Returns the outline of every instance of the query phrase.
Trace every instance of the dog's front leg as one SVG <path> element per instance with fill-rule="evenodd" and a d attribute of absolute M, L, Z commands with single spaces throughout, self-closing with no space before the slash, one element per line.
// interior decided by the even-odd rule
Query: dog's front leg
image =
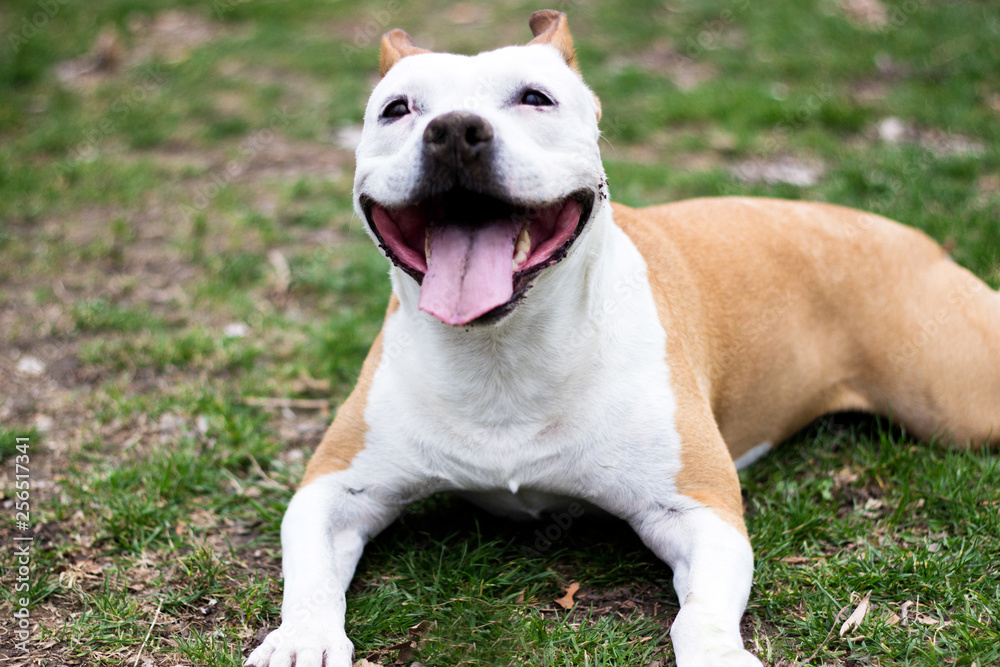
<path fill-rule="evenodd" d="M 282 522 L 281 535 L 283 558 L 284 593 L 281 623 L 250 656 L 245 663 L 248 667 L 351 667 L 353 647 L 344 630 L 346 604 L 345 593 L 368 538 L 379 532 L 399 514 L 402 505 L 378 501 L 379 494 L 374 488 L 358 489 L 346 484 L 335 473 L 312 482 L 298 491 L 290 503 Z"/>
<path fill-rule="evenodd" d="M 753 554 L 746 536 L 707 507 L 663 508 L 659 505 L 647 513 L 633 519 L 631 523 L 646 545 L 673 569 L 675 589 L 682 607 L 670 629 L 677 667 L 760 667 L 760 661 L 744 649 L 739 627 L 741 618 L 748 599 L 753 573 Z"/>

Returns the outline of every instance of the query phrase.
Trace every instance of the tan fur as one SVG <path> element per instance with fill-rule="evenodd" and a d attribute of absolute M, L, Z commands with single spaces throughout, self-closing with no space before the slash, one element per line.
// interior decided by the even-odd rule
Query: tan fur
<path fill-rule="evenodd" d="M 533 13 L 529 19 L 529 26 L 535 38 L 528 44 L 549 44 L 558 50 L 568 65 L 579 74 L 579 69 L 571 35 L 568 26 L 568 21 L 565 13 L 552 10 L 541 10 Z"/>
<path fill-rule="evenodd" d="M 676 481 L 678 492 L 702 503 L 746 536 L 739 480 L 725 441 L 714 418 L 710 398 L 710 386 L 699 371 L 709 351 L 697 331 L 704 315 L 697 300 L 696 287 L 686 261 L 670 243 L 669 228 L 646 216 L 646 212 L 612 203 L 616 223 L 631 237 L 648 264 L 648 277 L 659 317 L 667 333 L 666 356 L 676 403 L 675 422 L 682 443 L 681 468 Z"/>
<path fill-rule="evenodd" d="M 947 258 L 939 246 L 922 233 L 878 216 L 832 205 L 760 199 L 721 198 L 689 201 L 637 210 L 614 204 L 615 218 L 648 260 L 655 292 L 668 301 L 666 331 L 689 341 L 685 361 L 697 370 L 699 389 L 707 395 L 716 421 L 734 459 L 763 441 L 779 442 L 820 415 L 841 410 L 859 410 L 890 415 L 920 438 L 935 437 L 966 446 L 1000 442 L 1000 295 Z"/>
<path fill-rule="evenodd" d="M 682 469 L 677 479 L 678 491 L 699 501 L 745 533 L 739 485 L 731 462 L 760 442 L 778 443 L 822 414 L 849 409 L 890 415 L 920 437 L 938 436 L 960 444 L 1000 443 L 1000 295 L 945 257 L 939 246 L 919 232 L 875 215 L 824 204 L 729 198 L 696 200 L 638 210 L 612 203 L 615 220 L 633 240 L 648 263 L 650 283 L 668 339 L 667 352 L 677 404 L 677 427 L 682 439 Z M 730 456 L 719 454 L 727 444 Z"/>
<path fill-rule="evenodd" d="M 363 415 L 367 405 L 367 399 L 373 376 L 380 362 L 382 353 L 382 336 L 381 331 L 376 338 L 363 364 L 359 378 L 352 392 L 338 410 L 335 418 L 309 462 L 299 488 L 304 487 L 314 480 L 328 473 L 346 469 L 357 454 L 363 450 L 368 426 Z M 390 299 L 386 315 L 386 321 L 395 312 L 399 305 L 397 297 L 393 294 Z"/>
<path fill-rule="evenodd" d="M 684 356 L 686 344 L 679 337 L 667 335 L 667 359 L 676 401 L 675 424 L 682 443 L 681 469 L 676 479 L 677 492 L 696 500 L 714 511 L 718 516 L 741 532 L 744 536 L 748 535 L 743 518 L 743 510 L 739 479 L 726 445 L 712 414 L 709 402 L 699 386 L 696 374 Z M 669 310 L 669 303 L 661 289 L 653 293 L 661 319 L 674 319 Z"/>
<path fill-rule="evenodd" d="M 382 36 L 379 64 L 380 70 L 380 76 L 384 77 L 387 72 L 402 58 L 423 53 L 430 53 L 429 50 L 415 46 L 409 34 L 400 29 L 394 29 Z"/>

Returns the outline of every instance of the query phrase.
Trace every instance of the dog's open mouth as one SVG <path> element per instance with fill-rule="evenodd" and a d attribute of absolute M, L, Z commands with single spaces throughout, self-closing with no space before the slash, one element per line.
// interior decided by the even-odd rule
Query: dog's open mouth
<path fill-rule="evenodd" d="M 368 221 L 390 259 L 421 283 L 419 307 L 449 325 L 463 325 L 490 314 L 503 312 L 525 292 L 531 280 L 538 272 L 562 259 L 589 219 L 594 199 L 593 191 L 581 190 L 555 202 L 539 206 L 521 206 L 461 188 L 455 188 L 404 208 L 389 209 L 362 195 L 361 203 Z"/>

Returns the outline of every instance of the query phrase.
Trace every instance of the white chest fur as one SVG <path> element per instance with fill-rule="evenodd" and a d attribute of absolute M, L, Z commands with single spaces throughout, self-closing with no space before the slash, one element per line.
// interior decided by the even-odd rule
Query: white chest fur
<path fill-rule="evenodd" d="M 386 323 L 383 358 L 373 380 L 365 416 L 370 430 L 362 456 L 406 460 L 406 470 L 418 470 L 440 490 L 471 491 L 476 501 L 502 513 L 534 515 L 565 498 L 589 500 L 616 514 L 635 506 L 646 476 L 655 476 L 659 490 L 679 469 L 679 441 L 673 421 L 675 407 L 665 358 L 665 336 L 646 277 L 644 261 L 630 240 L 611 221 L 605 209 L 579 250 L 548 272 L 500 327 L 450 328 L 413 308 L 417 295 L 413 281 L 395 280 L 402 307 Z M 601 253 L 587 250 L 600 245 Z"/>

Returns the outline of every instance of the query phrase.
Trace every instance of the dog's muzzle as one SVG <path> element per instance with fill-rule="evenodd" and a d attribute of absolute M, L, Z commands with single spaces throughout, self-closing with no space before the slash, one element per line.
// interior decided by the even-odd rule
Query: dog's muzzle
<path fill-rule="evenodd" d="M 483 116 L 455 110 L 432 119 L 424 129 L 419 184 L 408 206 L 389 209 L 362 193 L 359 199 L 369 225 L 389 259 L 421 284 L 418 308 L 455 327 L 509 312 L 539 272 L 562 259 L 582 230 L 594 205 L 595 192 L 584 188 L 554 200 L 535 203 L 517 202 L 498 184 L 493 167 L 496 151 L 493 128 Z"/>

